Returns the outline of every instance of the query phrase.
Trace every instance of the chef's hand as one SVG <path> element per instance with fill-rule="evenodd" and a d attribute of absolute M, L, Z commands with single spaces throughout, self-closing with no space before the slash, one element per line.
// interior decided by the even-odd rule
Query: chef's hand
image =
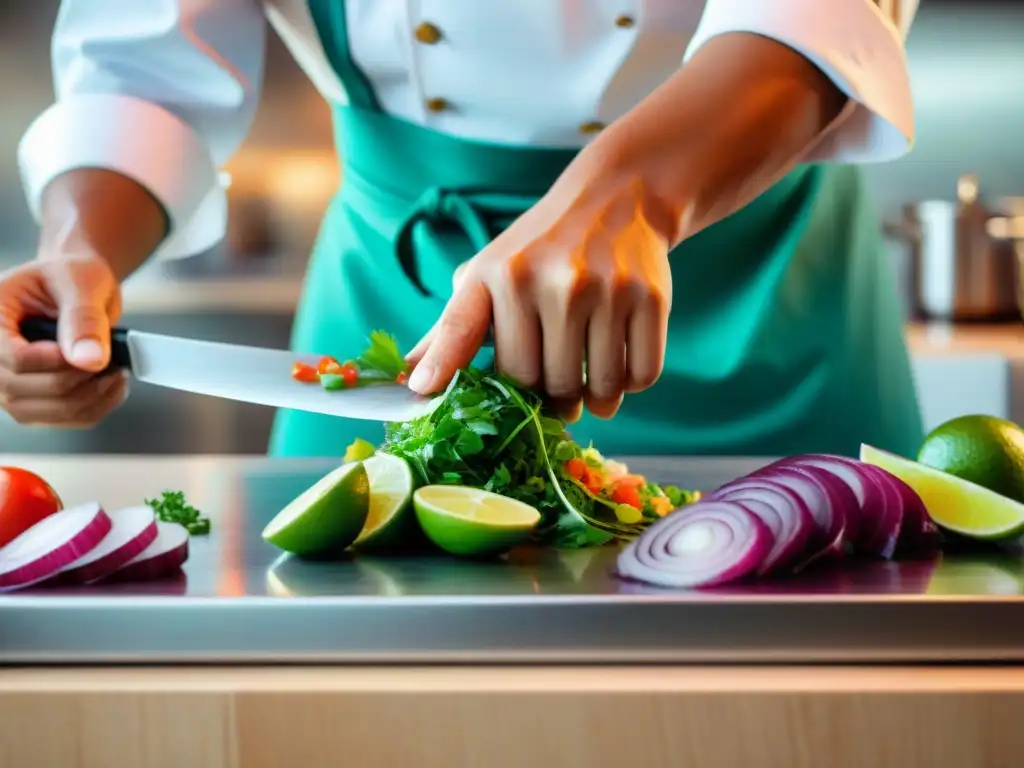
<path fill-rule="evenodd" d="M 95 424 L 120 405 L 127 396 L 127 377 L 120 372 L 96 374 L 108 365 L 110 328 L 119 318 L 121 307 L 119 285 L 107 261 L 95 257 L 58 257 L 39 259 L 0 273 L 0 406 L 21 424 L 87 427 Z M 29 343 L 19 332 L 19 321 L 34 314 L 58 317 L 59 341 Z"/>
<path fill-rule="evenodd" d="M 661 213 L 654 211 L 641 186 L 626 174 L 614 181 L 605 176 L 599 185 L 575 183 L 570 172 L 536 205 L 461 269 L 455 291 L 439 321 L 408 357 L 414 368 L 409 386 L 426 394 L 443 388 L 459 368 L 471 363 L 493 322 L 497 368 L 526 386 L 545 390 L 564 417 L 577 419 L 583 403 L 597 417 L 610 418 L 619 408 L 624 394 L 650 388 L 662 371 L 672 287 L 668 258 L 669 240 L 663 233 Z"/>

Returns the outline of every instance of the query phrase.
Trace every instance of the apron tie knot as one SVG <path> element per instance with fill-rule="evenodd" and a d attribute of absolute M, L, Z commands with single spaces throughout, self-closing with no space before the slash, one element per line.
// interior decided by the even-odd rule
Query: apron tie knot
<path fill-rule="evenodd" d="M 425 296 L 431 295 L 420 278 L 418 266 L 416 262 L 415 235 L 417 228 L 426 227 L 429 232 L 448 226 L 454 226 L 464 234 L 476 252 L 483 250 L 500 230 L 507 226 L 509 216 L 517 216 L 529 207 L 535 198 L 480 192 L 472 190 L 432 187 L 425 190 L 415 202 L 400 226 L 395 246 L 397 258 L 404 272 L 416 288 Z M 502 221 L 494 221 L 495 216 L 501 217 Z"/>

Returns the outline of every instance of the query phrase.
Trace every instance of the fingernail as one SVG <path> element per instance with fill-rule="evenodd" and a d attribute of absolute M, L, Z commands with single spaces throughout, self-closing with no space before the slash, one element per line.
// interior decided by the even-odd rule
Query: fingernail
<path fill-rule="evenodd" d="M 426 390 L 432 383 L 434 376 L 434 372 L 432 368 L 425 366 L 421 364 L 414 369 L 408 383 L 409 388 L 421 394 L 426 394 Z"/>
<path fill-rule="evenodd" d="M 70 351 L 70 357 L 69 362 L 78 365 L 88 365 L 98 363 L 102 361 L 104 353 L 103 348 L 99 341 L 92 339 L 84 339 L 74 343 Z"/>

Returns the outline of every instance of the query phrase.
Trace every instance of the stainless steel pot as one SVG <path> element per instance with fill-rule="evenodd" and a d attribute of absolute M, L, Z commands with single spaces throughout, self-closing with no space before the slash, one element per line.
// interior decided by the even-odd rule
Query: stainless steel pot
<path fill-rule="evenodd" d="M 956 201 L 931 200 L 904 206 L 901 220 L 887 223 L 886 235 L 910 245 L 908 288 L 910 292 L 910 313 L 913 317 L 958 322 L 982 321 L 986 322 L 1021 321 L 1024 316 L 1024 288 L 1021 277 L 1024 272 L 1024 200 L 1007 198 L 986 205 L 980 200 L 977 177 L 968 174 L 959 180 Z"/>

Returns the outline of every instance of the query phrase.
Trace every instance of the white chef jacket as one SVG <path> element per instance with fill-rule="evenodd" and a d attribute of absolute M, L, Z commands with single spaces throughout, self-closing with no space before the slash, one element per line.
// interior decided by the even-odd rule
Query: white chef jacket
<path fill-rule="evenodd" d="M 455 136 L 513 145 L 579 147 L 593 136 L 593 126 L 610 123 L 637 104 L 712 37 L 742 30 L 772 38 L 803 54 L 831 78 L 852 101 L 807 160 L 856 163 L 890 160 L 910 150 L 915 122 L 903 44 L 919 0 L 337 0 L 344 3 L 352 58 L 368 79 L 385 113 Z M 102 166 L 140 182 L 166 208 L 172 234 L 160 249 L 163 256 L 184 256 L 207 249 L 224 236 L 227 206 L 218 171 L 244 141 L 259 100 L 267 25 L 273 26 L 321 93 L 332 102 L 345 103 L 344 88 L 331 69 L 304 0 L 62 0 L 51 48 L 57 101 L 30 125 L 19 146 L 19 164 L 31 211 L 39 218 L 43 188 L 56 176 L 73 168 Z M 428 23 L 441 35 L 432 43 L 422 41 L 416 30 Z"/>

